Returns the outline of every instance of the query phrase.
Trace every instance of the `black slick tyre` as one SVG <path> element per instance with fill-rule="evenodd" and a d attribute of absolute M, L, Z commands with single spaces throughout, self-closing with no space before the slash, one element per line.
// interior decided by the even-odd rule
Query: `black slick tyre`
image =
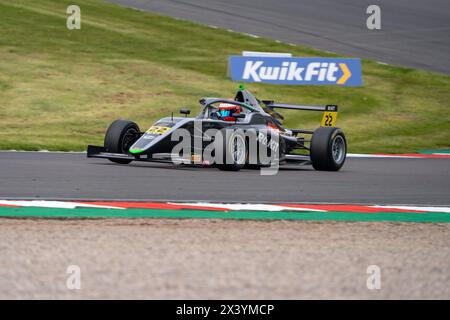
<path fill-rule="evenodd" d="M 104 146 L 107 152 L 114 153 L 118 153 L 127 154 L 130 147 L 136 141 L 139 136 L 140 131 L 138 125 L 132 121 L 124 120 L 115 120 L 109 127 L 106 132 L 104 142 Z M 121 164 L 128 164 L 133 160 L 125 159 L 109 159 L 110 161 Z"/>
<path fill-rule="evenodd" d="M 334 127 L 320 127 L 314 131 L 311 141 L 310 152 L 311 161 L 314 169 L 324 171 L 336 171 L 340 170 L 346 160 L 347 144 L 345 136 L 341 129 Z"/>

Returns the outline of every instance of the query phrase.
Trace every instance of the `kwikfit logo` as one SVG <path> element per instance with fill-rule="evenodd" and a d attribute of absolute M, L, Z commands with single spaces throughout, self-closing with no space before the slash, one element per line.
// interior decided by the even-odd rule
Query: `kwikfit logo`
<path fill-rule="evenodd" d="M 230 56 L 228 70 L 233 81 L 294 85 L 328 85 L 351 86 L 362 86 L 362 74 L 361 63 L 359 59 L 350 58 L 306 57 L 268 57 Z"/>
<path fill-rule="evenodd" d="M 331 62 L 332 63 L 324 62 L 312 62 L 306 65 L 306 67 L 302 66 L 298 66 L 298 62 L 290 62 L 286 61 L 281 63 L 281 66 L 265 66 L 263 61 L 246 61 L 242 77 L 242 79 L 256 82 L 260 82 L 266 80 L 276 80 L 299 81 L 312 81 L 310 80 L 335 82 L 338 80 L 336 75 L 339 70 L 338 64 Z"/>

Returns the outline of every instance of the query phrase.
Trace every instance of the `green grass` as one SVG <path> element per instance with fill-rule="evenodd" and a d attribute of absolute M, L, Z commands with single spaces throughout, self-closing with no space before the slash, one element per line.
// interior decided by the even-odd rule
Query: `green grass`
<path fill-rule="evenodd" d="M 88 143 L 101 144 L 108 124 L 117 118 L 125 118 L 137 121 L 142 128 L 149 127 L 156 119 L 182 107 L 189 107 L 196 112 L 199 107 L 197 101 L 202 96 L 232 97 L 238 85 L 226 77 L 227 57 L 245 50 L 260 51 L 290 52 L 296 56 L 335 56 L 299 46 L 292 46 L 265 39 L 259 39 L 197 24 L 126 8 L 96 0 L 77 0 L 76 4 L 81 7 L 82 29 L 70 31 L 66 27 L 66 9 L 73 1 L 0 0 L 0 149 L 46 150 L 84 150 Z M 351 152 L 404 152 L 417 150 L 450 147 L 450 76 L 382 64 L 363 60 L 363 87 L 309 87 L 248 84 L 247 88 L 261 98 L 268 98 L 287 103 L 320 104 L 334 103 L 340 106 L 338 125 L 346 131 Z M 320 120 L 320 114 L 288 111 L 286 125 L 290 127 L 315 128 Z"/>

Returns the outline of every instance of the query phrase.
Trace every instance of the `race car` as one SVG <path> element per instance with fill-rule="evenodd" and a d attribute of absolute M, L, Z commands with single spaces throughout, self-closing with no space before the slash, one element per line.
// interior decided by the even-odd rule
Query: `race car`
<path fill-rule="evenodd" d="M 340 170 L 346 160 L 347 142 L 343 131 L 335 126 L 338 109 L 337 105 L 328 105 L 320 106 L 283 104 L 268 100 L 259 100 L 247 90 L 241 86 L 234 99 L 216 98 L 200 98 L 201 112 L 195 117 L 189 117 L 190 110 L 181 108 L 180 113 L 185 116 L 176 117 L 172 115 L 159 120 L 144 133 L 135 122 L 126 120 L 116 120 L 107 129 L 104 140 L 104 146 L 87 146 L 87 158 L 104 158 L 119 164 L 127 164 L 133 161 L 169 161 L 180 164 L 197 164 L 215 166 L 222 170 L 237 171 L 247 166 L 258 167 L 269 166 L 275 159 L 278 165 L 290 164 L 312 165 L 315 170 L 334 171 Z M 321 126 L 314 130 L 288 129 L 282 125 L 283 116 L 276 109 L 302 110 L 323 112 Z M 180 156 L 180 150 L 184 150 L 184 155 Z M 185 142 L 180 148 L 181 140 Z"/>

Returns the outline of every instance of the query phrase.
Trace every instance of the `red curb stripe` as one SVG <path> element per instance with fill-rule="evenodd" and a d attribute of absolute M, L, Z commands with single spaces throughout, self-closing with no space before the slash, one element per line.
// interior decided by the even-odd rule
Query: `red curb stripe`
<path fill-rule="evenodd" d="M 22 206 L 15 205 L 5 204 L 1 204 L 0 202 L 0 207 L 20 207 Z"/>
<path fill-rule="evenodd" d="M 76 203 L 84 204 L 88 204 L 102 206 L 112 206 L 129 209 L 130 208 L 153 209 L 181 210 L 184 209 L 193 210 L 197 209 L 197 210 L 220 211 L 229 211 L 228 209 L 222 208 L 203 206 L 188 205 L 176 204 L 160 203 L 156 202 L 112 202 L 114 201 L 108 202 L 83 202 L 77 201 Z"/>

